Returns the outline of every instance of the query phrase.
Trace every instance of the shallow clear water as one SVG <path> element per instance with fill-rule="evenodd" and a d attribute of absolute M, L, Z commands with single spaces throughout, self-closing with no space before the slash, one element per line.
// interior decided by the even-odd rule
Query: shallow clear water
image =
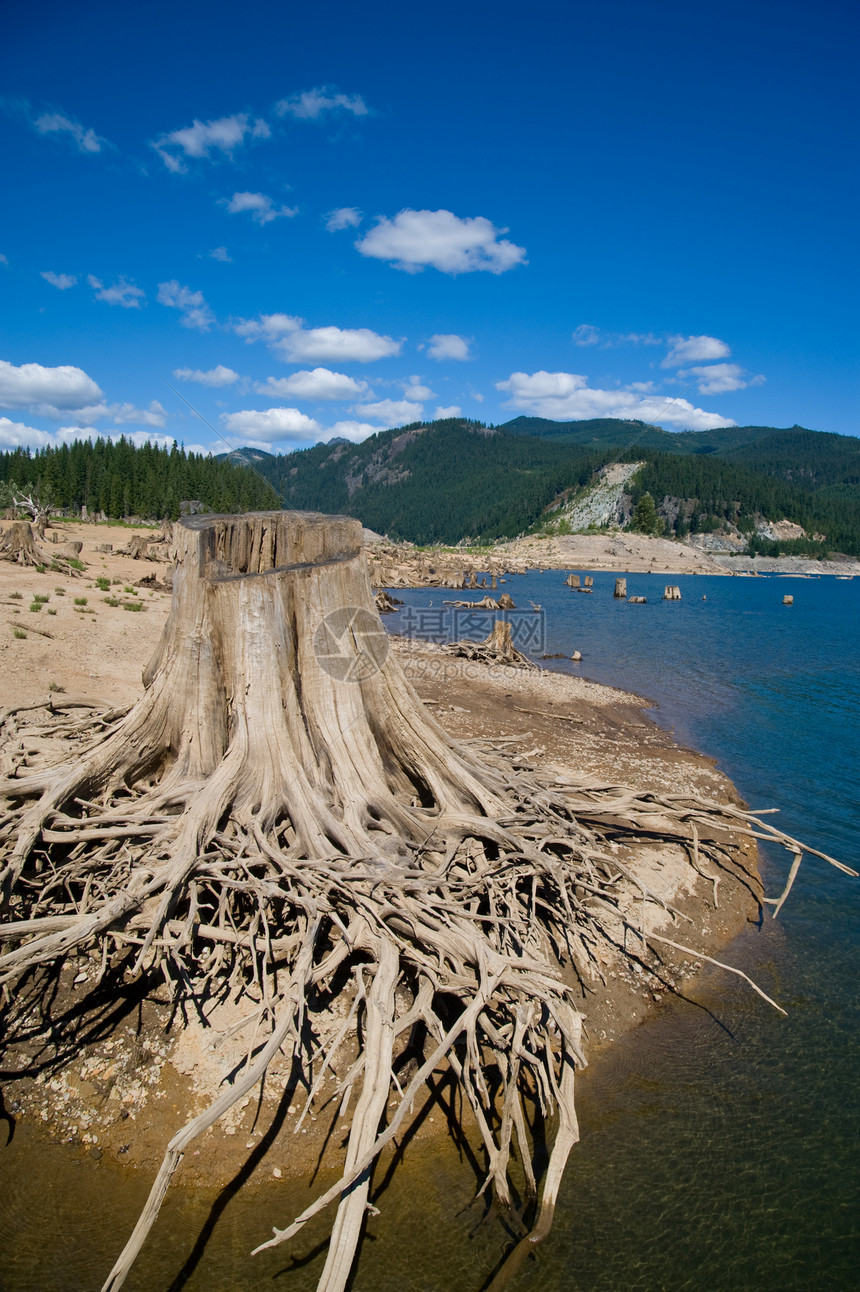
<path fill-rule="evenodd" d="M 511 1292 L 621 1292 L 860 1289 L 860 1005 L 856 992 L 860 883 L 808 859 L 781 917 L 743 935 L 727 952 L 790 1011 L 786 1020 L 717 970 L 701 977 L 694 1005 L 681 1005 L 623 1039 L 580 1083 L 581 1143 L 571 1157 L 552 1236 L 516 1276 Z M 584 662 L 568 669 L 646 695 L 658 703 L 653 715 L 682 741 L 714 756 L 754 807 L 780 806 L 783 826 L 854 866 L 859 864 L 857 786 L 860 779 L 860 581 L 680 577 L 681 603 L 660 601 L 668 576 L 628 575 L 628 592 L 650 598 L 644 607 L 613 601 L 614 575 L 596 574 L 594 595 L 571 593 L 555 571 L 511 579 L 504 585 L 518 603 L 543 605 L 547 652 L 581 650 Z M 150 1182 L 40 1148 L 22 1132 L 1 1152 L 0 1287 L 6 1292 L 74 1292 L 99 1286 L 135 1218 Z M 354 1284 L 356 1292 L 478 1290 L 504 1250 L 505 1232 L 496 1219 L 479 1226 L 480 1210 L 469 1206 L 475 1178 L 451 1149 L 407 1159 L 369 1228 Z M 291 1216 L 291 1186 L 285 1182 L 247 1191 L 222 1209 L 199 1263 L 181 1272 L 211 1211 L 214 1194 L 171 1191 L 140 1265 L 126 1286 L 133 1289 L 311 1290 L 323 1264 L 312 1234 L 290 1250 L 304 1262 L 294 1265 L 285 1247 L 251 1260 L 248 1249 Z M 411 614 L 452 594 L 418 589 L 401 595 Z M 770 891 L 778 891 L 786 864 L 779 857 L 767 864 Z M 394 632 L 404 625 L 404 612 L 387 620 Z"/>

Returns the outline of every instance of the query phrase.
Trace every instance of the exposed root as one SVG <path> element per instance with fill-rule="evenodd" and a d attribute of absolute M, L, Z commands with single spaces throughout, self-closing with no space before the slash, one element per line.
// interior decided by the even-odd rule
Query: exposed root
<path fill-rule="evenodd" d="M 593 989 L 603 947 L 659 960 L 659 943 L 702 954 L 648 930 L 652 912 L 674 924 L 682 917 L 638 879 L 627 861 L 628 844 L 644 839 L 680 844 L 693 872 L 746 877 L 737 833 L 778 841 L 793 854 L 792 883 L 802 846 L 755 814 L 687 795 L 656 795 L 609 784 L 572 783 L 513 754 L 453 743 L 423 709 L 375 635 L 353 612 L 337 641 L 374 669 L 361 674 L 347 661 L 333 682 L 330 645 L 332 580 L 336 606 L 370 604 L 367 576 L 346 549 L 347 520 L 320 543 L 313 525 L 280 517 L 268 532 L 263 518 L 179 522 L 190 545 L 177 571 L 173 611 L 141 702 L 128 712 L 79 708 L 64 698 L 0 714 L 0 872 L 5 922 L 0 928 L 0 972 L 14 1025 L 15 984 L 80 949 L 101 954 L 103 972 L 162 972 L 176 995 L 234 997 L 253 984 L 262 995 L 258 1039 L 231 1085 L 173 1137 L 139 1222 L 104 1286 L 119 1289 L 156 1218 L 174 1170 L 191 1141 L 262 1080 L 276 1052 L 288 1046 L 312 1097 L 327 1070 L 338 1072 L 344 1105 L 357 1095 L 340 1179 L 263 1247 L 289 1241 L 324 1207 L 338 1204 L 321 1289 L 340 1292 L 347 1282 L 361 1234 L 374 1162 L 403 1127 L 415 1099 L 439 1067 L 452 1072 L 484 1141 L 487 1188 L 504 1207 L 513 1205 L 509 1165 L 514 1154 L 524 1163 L 528 1193 L 538 1193 L 527 1139 L 537 1120 L 555 1117 L 556 1133 L 528 1243 L 548 1234 L 567 1157 L 578 1135 L 574 1103 L 575 1070 L 585 1065 L 576 988 Z M 353 982 L 345 1023 L 319 1032 L 311 1020 Z M 410 1056 L 414 1072 L 402 1086 L 397 1061 Z M 202 532 L 214 545 L 201 555 L 191 541 Z M 339 1062 L 350 1041 L 350 1068 Z"/>

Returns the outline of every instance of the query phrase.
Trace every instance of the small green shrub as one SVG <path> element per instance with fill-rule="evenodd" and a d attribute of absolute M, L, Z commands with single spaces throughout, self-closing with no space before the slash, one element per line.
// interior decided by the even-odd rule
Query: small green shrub
<path fill-rule="evenodd" d="M 83 562 L 76 558 L 67 558 L 67 562 L 68 566 L 76 570 L 82 571 L 86 568 Z"/>
<path fill-rule="evenodd" d="M 98 589 L 105 592 L 109 590 L 110 586 L 110 581 L 108 577 L 104 576 L 100 576 L 95 580 L 95 584 Z"/>
<path fill-rule="evenodd" d="M 86 606 L 88 598 L 84 597 L 75 597 L 74 602 L 75 606 Z"/>
<path fill-rule="evenodd" d="M 50 606 L 47 610 L 47 614 L 53 616 L 57 615 L 57 610 L 54 608 L 50 608 Z"/>
<path fill-rule="evenodd" d="M 127 594 L 134 594 L 134 587 L 125 585 L 122 590 Z"/>
<path fill-rule="evenodd" d="M 22 629 L 16 626 L 12 628 L 13 637 L 20 639 L 26 639 L 27 633 Z"/>
<path fill-rule="evenodd" d="M 48 602 L 50 599 L 50 594 L 33 594 L 33 602 L 38 602 L 43 604 Z"/>
<path fill-rule="evenodd" d="M 51 681 L 48 688 L 49 692 L 56 693 L 65 693 L 65 687 L 64 687 L 53 681 Z"/>
<path fill-rule="evenodd" d="M 9 598 L 12 600 L 22 600 L 23 598 L 20 592 L 17 591 L 9 593 Z"/>
<path fill-rule="evenodd" d="M 42 609 L 42 602 L 34 601 L 29 607 L 30 612 L 40 612 Z"/>
<path fill-rule="evenodd" d="M 123 607 L 125 610 L 135 612 L 142 612 L 145 608 L 142 602 L 124 602 Z"/>
<path fill-rule="evenodd" d="M 119 599 L 113 596 L 110 596 L 103 598 L 104 603 L 112 607 L 117 607 L 120 603 Z"/>

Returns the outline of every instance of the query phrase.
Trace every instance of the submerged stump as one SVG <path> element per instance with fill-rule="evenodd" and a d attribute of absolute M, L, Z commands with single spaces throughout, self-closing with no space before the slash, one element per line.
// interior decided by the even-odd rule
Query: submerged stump
<path fill-rule="evenodd" d="M 647 907 L 671 913 L 624 865 L 625 844 L 644 836 L 680 843 L 696 871 L 704 853 L 725 873 L 743 874 L 745 859 L 725 841 L 725 828 L 780 839 L 799 859 L 800 845 L 731 806 L 564 780 L 515 756 L 453 741 L 422 706 L 389 648 L 374 605 L 357 520 L 280 511 L 236 517 L 185 517 L 174 526 L 173 605 L 138 704 L 124 712 L 62 697 L 0 714 L 0 752 L 35 732 L 51 756 L 19 763 L 0 782 L 0 979 L 5 985 L 6 1025 L 14 1032 L 19 988 L 82 949 L 101 960 L 100 979 L 130 974 L 165 977 L 176 999 L 241 995 L 253 983 L 260 1020 L 256 1043 L 231 1084 L 171 1139 L 143 1214 L 103 1287 L 119 1289 L 153 1225 L 173 1172 L 193 1139 L 260 1083 L 278 1050 L 289 1054 L 312 1095 L 351 1042 L 337 1092 L 355 1101 L 340 1179 L 263 1247 L 289 1240 L 323 1207 L 338 1204 L 321 1289 L 338 1292 L 346 1286 L 362 1230 L 374 1161 L 405 1124 L 413 1101 L 438 1068 L 448 1067 L 484 1143 L 487 1187 L 505 1208 L 514 1202 L 507 1168 L 515 1150 L 524 1165 L 527 1194 L 538 1196 L 529 1140 L 535 1125 L 555 1113 L 555 1137 L 527 1239 L 538 1242 L 549 1230 L 566 1158 L 577 1138 L 573 1073 L 584 1064 L 576 990 L 590 990 L 600 975 L 601 945 L 627 955 L 627 931 L 636 932 L 636 959 L 665 943 L 696 956 L 695 949 L 647 932 Z M 498 622 L 484 645 L 506 655 L 513 651 L 509 625 Z M 327 1010 L 345 992 L 349 1009 L 326 1029 Z"/>

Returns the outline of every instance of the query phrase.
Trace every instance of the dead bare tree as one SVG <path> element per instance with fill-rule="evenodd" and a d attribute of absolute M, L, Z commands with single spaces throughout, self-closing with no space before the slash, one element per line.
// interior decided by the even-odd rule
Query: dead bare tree
<path fill-rule="evenodd" d="M 557 1114 L 557 1129 L 529 1241 L 548 1233 L 567 1156 L 577 1139 L 574 1074 L 585 1062 L 574 984 L 601 975 L 595 948 L 611 945 L 622 954 L 630 931 L 642 949 L 662 942 L 699 955 L 684 943 L 647 933 L 646 910 L 665 906 L 625 866 L 625 842 L 642 837 L 680 842 L 696 869 L 703 854 L 718 857 L 722 869 L 744 870 L 724 831 L 780 840 L 799 860 L 801 846 L 756 816 L 684 794 L 661 798 L 612 785 L 568 782 L 515 756 L 452 741 L 423 708 L 392 654 L 373 605 L 357 521 L 295 512 L 237 517 L 188 517 L 173 527 L 177 561 L 170 618 L 145 676 L 145 696 L 127 712 L 87 710 L 82 720 L 66 698 L 0 715 L 4 748 L 53 749 L 43 762 L 23 758 L 0 783 L 0 879 L 6 920 L 0 928 L 0 978 L 10 991 L 17 979 L 87 947 L 103 956 L 103 969 L 131 952 L 137 972 L 162 971 L 175 991 L 235 992 L 254 981 L 263 988 L 262 1039 L 235 1080 L 171 1139 L 145 1209 L 103 1288 L 119 1289 L 153 1225 L 173 1172 L 190 1142 L 261 1081 L 279 1049 L 295 1056 L 312 1091 L 352 1033 L 353 1058 L 339 1068 L 343 1101 L 357 1095 L 340 1179 L 264 1247 L 292 1239 L 324 1206 L 338 1204 L 320 1289 L 338 1292 L 346 1286 L 361 1233 L 374 1161 L 403 1126 L 413 1100 L 438 1067 L 448 1065 L 473 1116 L 486 1152 L 486 1188 L 510 1206 L 509 1161 L 516 1151 L 536 1197 L 528 1131 L 529 1113 Z M 312 1000 L 334 999 L 349 967 L 354 985 L 346 1025 L 317 1034 Z M 400 1049 L 421 1037 L 413 1076 L 400 1087 L 393 1066 Z M 58 760 L 57 746 L 71 739 L 74 753 Z"/>
<path fill-rule="evenodd" d="M 15 508 L 26 513 L 30 516 L 40 538 L 44 538 L 44 531 L 50 524 L 51 517 L 60 509 L 53 505 L 50 496 L 36 486 L 29 484 L 22 486 L 11 484 L 10 489 L 12 501 Z"/>

